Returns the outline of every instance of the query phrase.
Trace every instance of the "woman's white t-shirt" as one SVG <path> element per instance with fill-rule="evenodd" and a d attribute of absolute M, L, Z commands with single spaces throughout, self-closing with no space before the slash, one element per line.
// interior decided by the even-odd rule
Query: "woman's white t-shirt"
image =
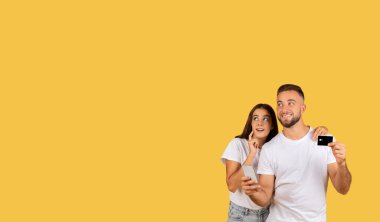
<path fill-rule="evenodd" d="M 223 154 L 221 158 L 221 161 L 225 164 L 226 164 L 226 160 L 234 161 L 240 164 L 241 165 L 243 165 L 244 161 L 246 160 L 249 153 L 249 149 L 248 144 L 246 139 L 236 138 L 234 138 L 228 145 Z M 250 209 L 257 210 L 262 208 L 254 203 L 249 197 L 242 192 L 243 191 L 239 189 L 234 192 L 230 192 L 230 201 L 240 206 Z M 257 172 L 258 162 L 260 154 L 260 150 L 259 150 L 256 155 L 253 162 L 253 168 L 255 172 Z"/>

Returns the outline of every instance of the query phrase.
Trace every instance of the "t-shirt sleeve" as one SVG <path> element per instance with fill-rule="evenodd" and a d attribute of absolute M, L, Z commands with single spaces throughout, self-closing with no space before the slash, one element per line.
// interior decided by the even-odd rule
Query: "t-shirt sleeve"
<path fill-rule="evenodd" d="M 237 162 L 241 164 L 243 162 L 241 153 L 242 151 L 242 146 L 241 142 L 237 139 L 235 138 L 229 143 L 223 154 L 221 158 L 222 163 L 225 164 L 226 164 L 226 160 L 231 160 Z"/>
<path fill-rule="evenodd" d="M 275 173 L 275 172 L 272 154 L 270 149 L 266 148 L 265 145 L 264 145 L 261 152 L 259 161 L 257 173 L 260 174 L 270 175 L 274 175 Z"/>

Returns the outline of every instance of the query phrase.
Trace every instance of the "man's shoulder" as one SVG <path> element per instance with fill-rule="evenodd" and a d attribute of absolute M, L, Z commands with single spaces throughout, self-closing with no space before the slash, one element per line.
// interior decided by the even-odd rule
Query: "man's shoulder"
<path fill-rule="evenodd" d="M 281 137 L 281 135 L 280 135 L 281 133 L 279 133 L 269 141 L 263 145 L 263 148 L 269 149 L 273 149 L 276 148 L 280 141 Z"/>
<path fill-rule="evenodd" d="M 308 138 L 312 138 L 314 132 L 316 128 L 310 126 L 310 130 L 309 133 L 310 137 Z M 335 137 L 329 132 L 328 131 L 327 135 L 324 136 L 328 136 Z"/>

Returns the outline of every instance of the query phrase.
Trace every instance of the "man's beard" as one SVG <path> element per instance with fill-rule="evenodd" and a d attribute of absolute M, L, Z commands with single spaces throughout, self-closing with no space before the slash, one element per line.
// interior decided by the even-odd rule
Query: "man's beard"
<path fill-rule="evenodd" d="M 293 118 L 289 121 L 291 122 L 284 122 L 279 118 L 278 118 L 283 127 L 288 128 L 289 128 L 296 124 L 300 119 L 301 115 L 297 115 L 299 116 L 293 116 Z"/>

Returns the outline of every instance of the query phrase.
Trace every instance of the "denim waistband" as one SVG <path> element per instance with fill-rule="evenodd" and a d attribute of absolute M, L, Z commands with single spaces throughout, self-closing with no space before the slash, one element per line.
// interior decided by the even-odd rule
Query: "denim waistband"
<path fill-rule="evenodd" d="M 269 211 L 268 207 L 263 208 L 256 210 L 251 209 L 240 206 L 236 204 L 231 201 L 230 202 L 230 207 L 231 207 L 236 210 L 237 210 L 245 215 L 252 214 L 262 215 L 263 214 Z"/>

